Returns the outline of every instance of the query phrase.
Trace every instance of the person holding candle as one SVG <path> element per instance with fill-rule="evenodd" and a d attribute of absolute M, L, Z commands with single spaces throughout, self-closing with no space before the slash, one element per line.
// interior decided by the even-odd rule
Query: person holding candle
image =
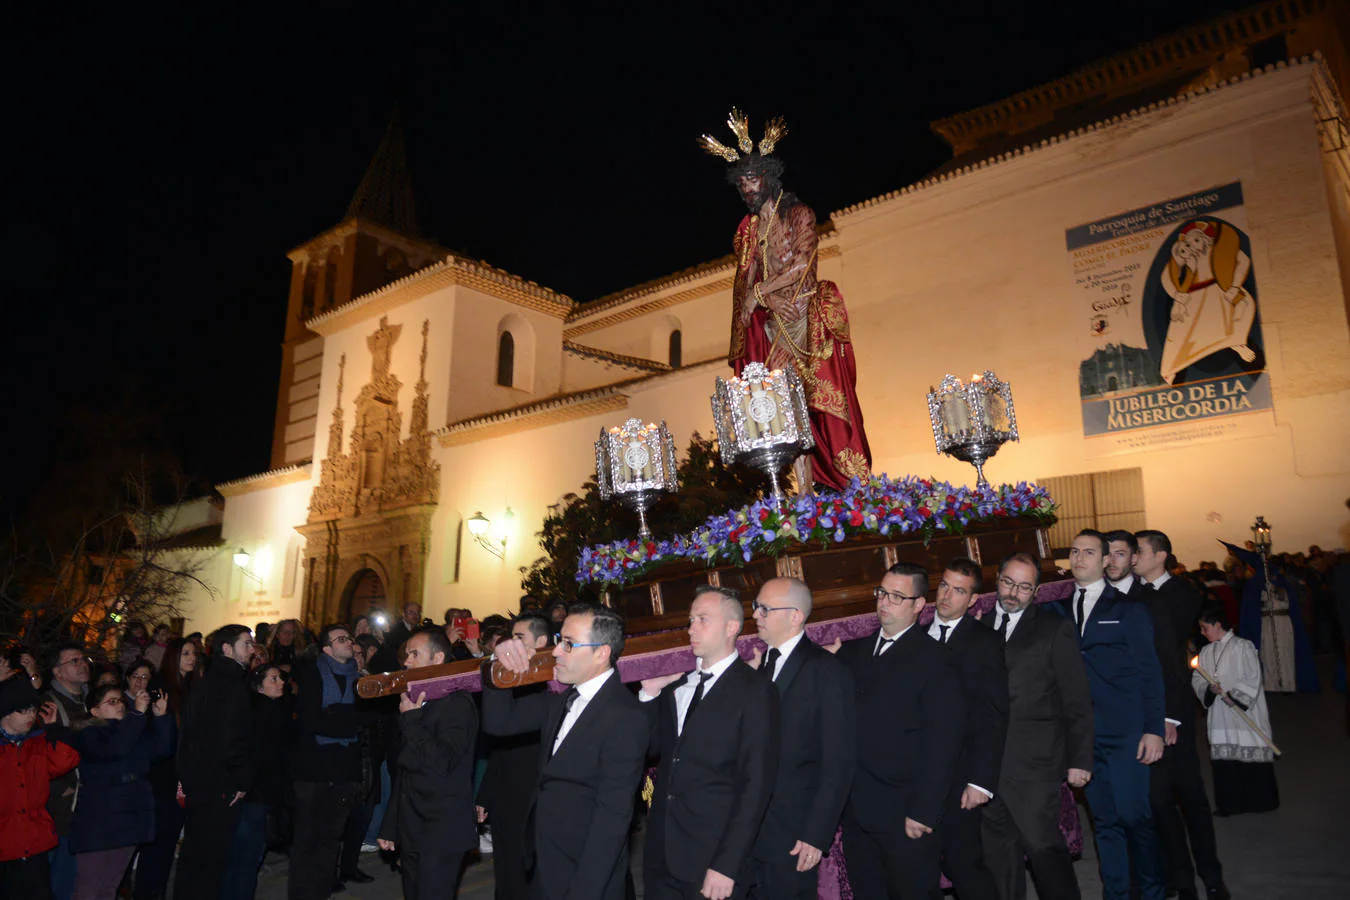
<path fill-rule="evenodd" d="M 1207 709 L 1207 722 L 1217 815 L 1268 812 L 1279 807 L 1278 789 L 1273 764 L 1275 752 L 1270 742 L 1271 728 L 1258 653 L 1251 642 L 1234 634 L 1222 608 L 1210 607 L 1200 615 L 1200 631 L 1209 643 L 1200 650 L 1197 669 L 1192 675 L 1192 689 Z M 1263 734 L 1253 728 L 1237 711 L 1241 709 Z"/>

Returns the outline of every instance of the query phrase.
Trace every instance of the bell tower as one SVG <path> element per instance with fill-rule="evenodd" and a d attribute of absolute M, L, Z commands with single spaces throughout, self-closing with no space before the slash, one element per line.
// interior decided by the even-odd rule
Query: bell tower
<path fill-rule="evenodd" d="M 290 252 L 292 272 L 282 346 L 282 363 L 270 467 L 274 469 L 312 461 L 324 339 L 308 328 L 309 321 L 443 258 L 448 251 L 421 237 L 417 223 L 402 126 L 395 112 L 341 222 Z"/>

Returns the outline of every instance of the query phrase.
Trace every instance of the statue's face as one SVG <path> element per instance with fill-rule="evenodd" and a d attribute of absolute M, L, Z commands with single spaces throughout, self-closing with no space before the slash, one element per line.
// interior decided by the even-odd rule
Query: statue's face
<path fill-rule="evenodd" d="M 744 175 L 737 180 L 740 193 L 747 203 L 753 207 L 759 206 L 764 187 L 764 178 L 760 175 Z"/>

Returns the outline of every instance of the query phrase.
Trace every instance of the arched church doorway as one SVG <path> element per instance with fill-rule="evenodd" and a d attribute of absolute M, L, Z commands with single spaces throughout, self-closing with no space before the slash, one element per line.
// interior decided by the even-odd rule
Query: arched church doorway
<path fill-rule="evenodd" d="M 1119 388 L 1119 384 L 1116 376 L 1113 375 L 1108 377 L 1108 382 L 1107 386 L 1108 392 L 1116 392 Z"/>
<path fill-rule="evenodd" d="M 343 616 L 342 621 L 350 622 L 358 616 L 367 615 L 372 608 L 388 612 L 388 606 L 384 582 L 376 571 L 370 568 L 365 568 L 355 573 L 350 580 L 343 594 L 341 609 Z"/>

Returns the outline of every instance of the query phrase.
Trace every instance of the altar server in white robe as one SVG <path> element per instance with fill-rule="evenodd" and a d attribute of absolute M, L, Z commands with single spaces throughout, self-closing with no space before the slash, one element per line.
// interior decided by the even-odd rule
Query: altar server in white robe
<path fill-rule="evenodd" d="M 1216 816 L 1265 812 L 1278 808 L 1279 802 L 1272 747 L 1237 713 L 1240 708 L 1268 738 L 1273 738 L 1258 653 L 1251 642 L 1234 634 L 1222 608 L 1209 608 L 1200 615 L 1200 630 L 1209 643 L 1199 651 L 1199 666 L 1218 683 L 1212 684 L 1198 671 L 1193 673 L 1192 688 L 1207 710 L 1207 725 L 1215 792 Z"/>

